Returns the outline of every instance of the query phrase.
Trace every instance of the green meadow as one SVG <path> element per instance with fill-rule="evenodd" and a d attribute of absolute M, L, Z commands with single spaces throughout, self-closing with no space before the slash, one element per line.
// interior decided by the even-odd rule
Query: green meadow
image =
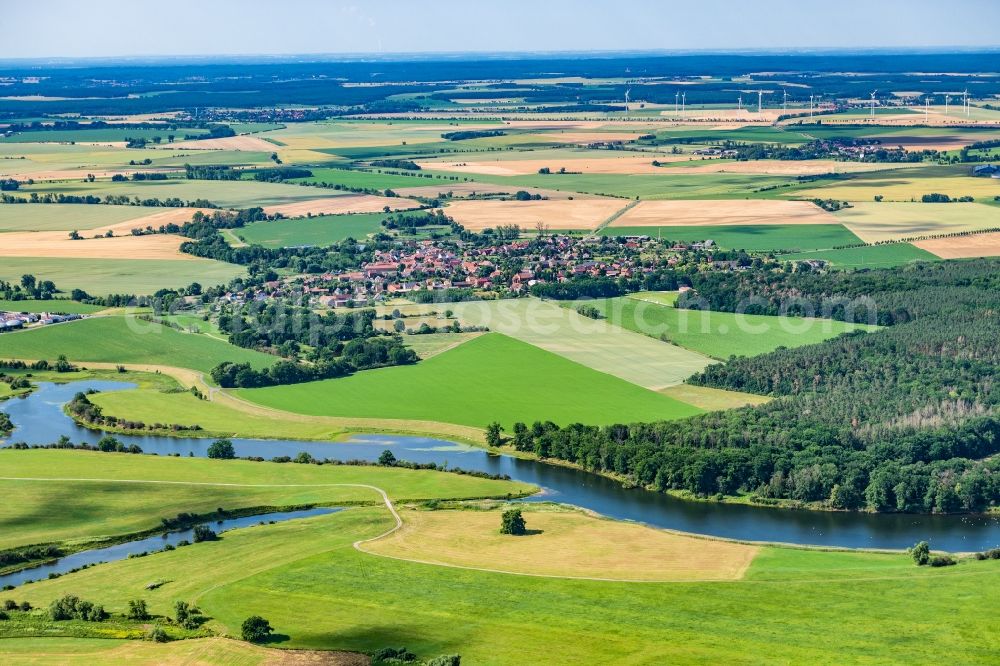
<path fill-rule="evenodd" d="M 482 427 L 496 420 L 509 430 L 514 422 L 552 421 L 563 425 L 575 422 L 602 424 L 681 418 L 697 414 L 700 410 L 612 376 L 601 373 L 534 346 L 497 333 L 489 333 L 412 366 L 399 366 L 362 372 L 349 377 L 302 384 L 236 391 L 238 396 L 261 405 L 301 414 L 423 420 Z"/>
<path fill-rule="evenodd" d="M 18 132 L 10 136 L 0 136 L 0 142 L 11 143 L 70 142 L 123 142 L 130 138 L 139 139 L 144 139 L 151 142 L 158 137 L 163 145 L 168 145 L 168 136 L 173 136 L 176 141 L 183 140 L 185 135 L 195 135 L 199 138 L 207 135 L 209 131 L 205 129 L 184 128 L 175 130 L 167 128 L 132 129 L 124 128 L 109 127 L 105 128 L 86 128 L 66 130 L 51 130 Z"/>
<path fill-rule="evenodd" d="M 834 320 L 760 315 L 742 315 L 724 312 L 680 309 L 667 305 L 658 304 L 642 298 L 621 297 L 605 300 L 587 301 L 586 305 L 595 307 L 603 313 L 612 324 L 656 338 L 663 336 L 673 343 L 718 359 L 726 359 L 732 356 L 754 356 L 770 352 L 781 346 L 791 348 L 817 343 L 855 329 L 874 330 L 871 326 L 850 324 Z"/>
<path fill-rule="evenodd" d="M 0 337 L 0 358 L 53 359 L 62 354 L 73 361 L 176 366 L 206 372 L 224 361 L 248 362 L 257 367 L 265 367 L 277 361 L 278 357 L 234 346 L 203 334 L 183 333 L 171 328 L 128 316 L 105 316 L 10 333 Z"/>
<path fill-rule="evenodd" d="M 1000 654 L 992 629 L 992 598 L 983 592 L 1000 584 L 1000 563 L 968 561 L 946 569 L 916 568 L 906 554 L 851 553 L 762 548 L 742 580 L 710 583 L 631 583 L 532 577 L 442 567 L 379 557 L 352 549 L 354 540 L 376 537 L 394 524 L 384 507 L 359 507 L 320 517 L 227 532 L 221 540 L 99 566 L 13 591 L 13 597 L 40 607 L 68 592 L 121 612 L 129 599 L 144 598 L 154 613 L 168 614 L 178 598 L 194 603 L 213 620 L 208 626 L 233 636 L 249 613 L 265 616 L 280 636 L 272 647 L 369 651 L 389 645 L 405 645 L 423 658 L 460 651 L 464 662 L 479 664 L 550 664 L 554 655 L 563 663 L 849 663 L 996 663 Z M 170 581 L 156 590 L 143 590 L 150 580 Z"/>
<path fill-rule="evenodd" d="M 782 186 L 795 184 L 795 179 L 779 176 L 739 174 L 686 174 L 665 170 L 664 175 L 632 174 L 562 174 L 505 176 L 462 174 L 473 181 L 544 188 L 560 191 L 610 195 L 631 198 L 639 197 L 645 199 L 720 199 L 771 198 L 781 193 Z"/>
<path fill-rule="evenodd" d="M 50 280 L 66 293 L 75 288 L 80 288 L 92 295 L 122 294 L 149 295 L 163 288 L 179 288 L 197 282 L 207 287 L 227 283 L 234 278 L 245 274 L 244 267 L 218 261 L 202 259 L 180 260 L 153 260 L 32 257 L 3 257 L 0 261 L 0 280 L 18 282 L 23 274 L 33 274 L 39 279 Z"/>
<path fill-rule="evenodd" d="M 927 251 L 907 243 L 890 243 L 886 244 L 834 250 L 822 250 L 781 255 L 778 259 L 789 260 L 798 260 L 819 259 L 827 261 L 839 268 L 880 268 L 897 266 L 916 261 L 941 261 L 938 257 Z"/>
<path fill-rule="evenodd" d="M 254 223 L 234 231 L 235 235 L 245 242 L 269 247 L 320 246 L 331 245 L 347 238 L 362 239 L 382 229 L 381 222 L 389 216 L 384 213 L 366 213 L 362 214 L 328 215 L 260 222 Z"/>
<path fill-rule="evenodd" d="M 613 225 L 601 230 L 600 234 L 606 236 L 628 236 L 645 235 L 650 237 L 687 243 L 697 242 L 711 239 L 719 248 L 762 252 L 778 250 L 814 249 L 861 243 L 861 239 L 841 224 L 791 224 L 787 225 L 694 226 L 648 226 L 634 227 Z"/>

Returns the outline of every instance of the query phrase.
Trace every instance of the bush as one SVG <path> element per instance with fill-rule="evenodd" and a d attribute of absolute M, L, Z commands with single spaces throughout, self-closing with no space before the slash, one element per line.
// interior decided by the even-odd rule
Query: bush
<path fill-rule="evenodd" d="M 75 619 L 91 622 L 101 622 L 108 618 L 108 614 L 103 607 L 80 599 L 74 595 L 67 595 L 52 602 L 49 608 L 49 618 L 53 621 L 63 621 Z M 30 606 L 25 610 L 30 610 Z"/>
<path fill-rule="evenodd" d="M 940 567 L 956 565 L 957 561 L 950 556 L 944 555 L 936 556 L 931 557 L 928 563 L 932 567 Z"/>
<path fill-rule="evenodd" d="M 9 611 L 18 609 L 18 604 L 14 600 L 8 599 L 3 602 L 3 610 Z"/>
<path fill-rule="evenodd" d="M 1 621 L 9 620 L 9 616 L 10 617 L 8 613 L 4 611 L 0 611 L 0 621 Z"/>
<path fill-rule="evenodd" d="M 193 534 L 193 541 L 197 543 L 220 540 L 218 536 L 212 529 L 205 525 L 198 525 L 194 527 Z"/>
<path fill-rule="evenodd" d="M 241 629 L 241 633 L 243 640 L 250 642 L 260 642 L 267 638 L 273 631 L 272 627 L 266 619 L 256 615 L 247 618 L 242 624 Z"/>
<path fill-rule="evenodd" d="M 455 654 L 453 655 L 443 655 L 435 658 L 427 662 L 427 666 L 460 666 L 461 663 L 461 659 L 460 655 Z"/>
<path fill-rule="evenodd" d="M 511 509 L 503 512 L 500 532 L 501 534 L 516 535 L 523 535 L 527 532 L 524 518 L 520 509 Z"/>
<path fill-rule="evenodd" d="M 128 609 L 126 615 L 127 619 L 138 621 L 144 621 L 150 619 L 146 602 L 141 599 L 136 600 L 130 600 L 128 603 Z"/>
<path fill-rule="evenodd" d="M 415 662 L 417 656 L 404 647 L 396 648 L 387 647 L 376 651 L 372 656 L 372 664 L 394 664 Z"/>
<path fill-rule="evenodd" d="M 929 544 L 925 541 L 921 541 L 914 545 L 909 551 L 916 565 L 921 566 L 928 564 L 930 556 Z"/>
<path fill-rule="evenodd" d="M 147 632 L 145 638 L 150 641 L 160 643 L 164 643 L 170 639 L 163 628 L 159 626 L 155 626 Z"/>

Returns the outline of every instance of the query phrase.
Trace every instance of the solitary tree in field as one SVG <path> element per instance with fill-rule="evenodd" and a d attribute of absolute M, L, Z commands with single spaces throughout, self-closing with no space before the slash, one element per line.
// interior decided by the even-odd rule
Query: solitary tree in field
<path fill-rule="evenodd" d="M 501 528 L 500 530 L 501 534 L 516 535 L 524 535 L 526 532 L 526 524 L 520 509 L 508 509 L 502 515 Z"/>
<path fill-rule="evenodd" d="M 208 458 L 219 459 L 235 459 L 235 452 L 234 447 L 231 441 L 227 439 L 220 439 L 212 443 L 209 447 L 207 452 Z"/>
<path fill-rule="evenodd" d="M 267 620 L 259 616 L 251 616 L 242 623 L 241 631 L 242 637 L 245 641 L 252 642 L 260 642 L 265 639 L 272 633 L 273 629 Z"/>
<path fill-rule="evenodd" d="M 394 455 L 390 450 L 386 449 L 380 455 L 378 460 L 378 464 L 382 466 L 393 466 L 398 461 Z"/>
<path fill-rule="evenodd" d="M 489 447 L 499 447 L 501 444 L 501 434 L 502 428 L 499 423 L 493 422 L 488 425 L 486 431 L 486 441 Z"/>

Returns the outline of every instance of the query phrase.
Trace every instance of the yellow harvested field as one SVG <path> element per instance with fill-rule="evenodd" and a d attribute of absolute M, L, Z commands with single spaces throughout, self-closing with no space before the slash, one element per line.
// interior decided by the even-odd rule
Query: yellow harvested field
<path fill-rule="evenodd" d="M 406 210 L 420 207 L 420 203 L 410 199 L 398 197 L 385 197 L 370 195 L 346 195 L 335 197 L 326 197 L 265 207 L 264 211 L 268 214 L 280 213 L 288 217 L 295 217 L 307 215 L 362 213 L 382 212 L 387 205 L 392 210 Z"/>
<path fill-rule="evenodd" d="M 1000 228 L 1000 208 L 978 203 L 961 203 L 957 202 L 930 204 L 911 202 L 857 202 L 850 208 L 839 211 L 833 217 L 865 242 L 875 242 Z M 958 241 L 957 247 L 972 237 L 940 240 Z M 981 256 L 977 255 L 956 255 L 961 256 Z"/>
<path fill-rule="evenodd" d="M 403 528 L 386 538 L 365 544 L 363 550 L 376 554 L 425 563 L 529 575 L 631 581 L 696 581 L 740 579 L 759 550 L 756 546 L 687 536 L 655 529 L 632 523 L 608 520 L 569 510 L 533 510 L 526 508 L 524 513 L 528 534 L 521 536 L 500 535 L 499 530 L 501 515 L 500 511 L 458 510 L 422 511 L 402 510 Z"/>
<path fill-rule="evenodd" d="M 651 157 L 552 158 L 548 159 L 473 161 L 431 161 L 417 162 L 422 168 L 443 171 L 501 176 L 512 176 L 537 174 L 540 168 L 548 168 L 554 173 L 564 167 L 567 172 L 589 174 L 670 174 L 664 168 L 652 166 L 653 158 L 660 162 L 672 162 L 689 161 L 691 157 L 684 155 L 659 156 Z"/>
<path fill-rule="evenodd" d="M 0 257 L 28 257 L 118 259 L 198 260 L 192 255 L 181 253 L 178 248 L 186 239 L 179 236 L 162 234 L 139 236 L 118 236 L 110 238 L 86 238 L 91 232 L 84 232 L 84 240 L 71 240 L 66 232 L 11 232 L 0 235 Z"/>
<path fill-rule="evenodd" d="M 668 118 L 689 121 L 731 122 L 735 121 L 743 123 L 775 123 L 784 112 L 780 109 L 763 109 L 758 114 L 755 103 L 752 109 L 748 108 L 738 109 L 734 108 L 726 109 L 690 109 L 674 111 L 671 105 L 665 105 L 669 108 L 660 111 L 660 115 Z M 746 97 L 744 101 L 748 101 L 750 97 Z"/>
<path fill-rule="evenodd" d="M 451 202 L 444 211 L 469 230 L 474 231 L 505 225 L 515 224 L 527 229 L 532 229 L 539 223 L 545 224 L 549 229 L 562 230 L 578 229 L 583 230 L 594 229 L 615 213 L 625 207 L 628 202 L 618 199 L 576 199 L 570 200 L 508 201 L 482 200 L 467 200 Z"/>
<path fill-rule="evenodd" d="M 914 245 L 944 259 L 970 258 L 1000 256 L 1000 232 L 999 232 L 917 241 L 913 242 Z"/>
<path fill-rule="evenodd" d="M 679 384 L 657 391 L 660 393 L 708 411 L 723 410 L 768 403 L 773 398 L 754 394 L 687 384 Z"/>
<path fill-rule="evenodd" d="M 240 135 L 239 136 L 192 140 L 178 142 L 168 145 L 173 149 L 216 150 L 250 151 L 261 152 L 274 152 L 278 146 L 256 136 Z"/>
<path fill-rule="evenodd" d="M 677 200 L 657 200 L 641 202 L 612 222 L 611 227 L 672 226 L 704 226 L 774 224 L 837 224 L 838 220 L 828 212 L 808 201 L 748 200 L 705 200 L 699 201 Z"/>

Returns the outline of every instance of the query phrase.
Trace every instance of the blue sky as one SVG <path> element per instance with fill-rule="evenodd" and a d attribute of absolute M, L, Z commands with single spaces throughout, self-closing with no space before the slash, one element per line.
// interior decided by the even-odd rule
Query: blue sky
<path fill-rule="evenodd" d="M 144 0 L 17 0 L 5 3 L 0 14 L 0 59 L 15 58 L 166 55 L 366 53 L 504 51 L 864 48 L 1000 46 L 1000 0 L 701 0 L 678 2 L 670 0 L 497 0 L 486 2 L 475 0 L 173 0 L 155 3 Z"/>

